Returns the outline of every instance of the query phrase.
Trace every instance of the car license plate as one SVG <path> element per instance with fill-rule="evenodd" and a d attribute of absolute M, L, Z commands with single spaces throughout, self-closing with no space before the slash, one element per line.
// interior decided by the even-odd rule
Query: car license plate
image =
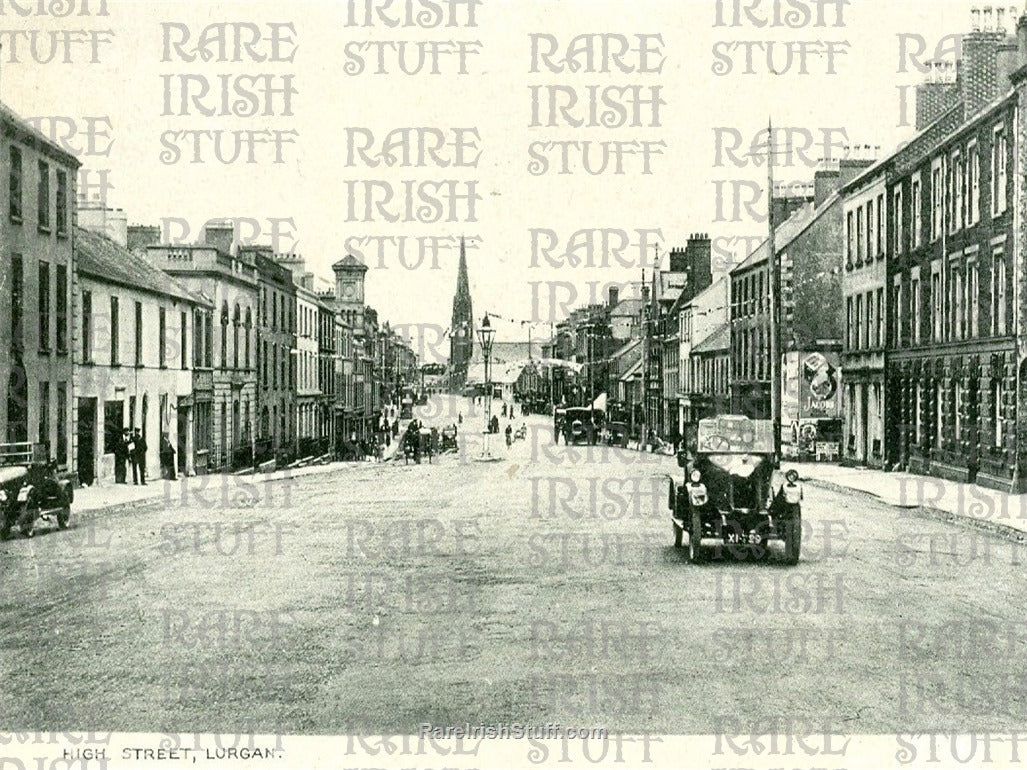
<path fill-rule="evenodd" d="M 761 537 L 757 532 L 743 533 L 735 533 L 734 532 L 726 534 L 726 544 L 749 544 L 758 545 L 761 541 Z"/>

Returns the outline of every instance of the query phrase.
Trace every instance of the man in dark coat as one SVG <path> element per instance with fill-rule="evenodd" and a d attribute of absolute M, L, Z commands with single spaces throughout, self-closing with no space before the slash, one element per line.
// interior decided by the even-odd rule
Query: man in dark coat
<path fill-rule="evenodd" d="M 176 480 L 175 460 L 175 450 L 168 437 L 167 433 L 162 433 L 160 449 L 160 458 L 162 467 L 165 472 L 165 478 L 172 480 Z"/>
<path fill-rule="evenodd" d="M 132 445 L 131 458 L 133 477 L 133 484 L 139 484 L 146 485 L 145 477 L 146 467 L 146 453 L 147 447 L 145 439 L 142 437 L 140 429 L 136 427 L 132 440 Z"/>
<path fill-rule="evenodd" d="M 122 484 L 126 484 L 127 470 L 127 464 L 129 457 L 128 446 L 130 435 L 129 431 L 126 427 L 116 439 L 114 447 L 114 461 L 115 483 Z"/>

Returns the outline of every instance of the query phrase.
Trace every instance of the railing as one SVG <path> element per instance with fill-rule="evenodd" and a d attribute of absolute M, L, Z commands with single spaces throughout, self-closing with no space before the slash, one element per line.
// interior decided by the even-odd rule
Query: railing
<path fill-rule="evenodd" d="M 17 442 L 15 443 L 4 443 L 0 444 L 0 466 L 23 465 L 29 464 L 33 461 L 34 451 L 32 442 Z"/>

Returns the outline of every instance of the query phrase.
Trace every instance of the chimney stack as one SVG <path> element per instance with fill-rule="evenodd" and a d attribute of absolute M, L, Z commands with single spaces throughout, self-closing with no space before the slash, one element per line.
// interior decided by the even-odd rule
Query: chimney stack
<path fill-rule="evenodd" d="M 213 221 L 206 224 L 204 228 L 204 241 L 205 245 L 212 246 L 218 250 L 225 254 L 231 255 L 234 238 L 234 228 L 231 221 Z"/>
<path fill-rule="evenodd" d="M 619 300 L 619 288 L 615 285 L 611 285 L 608 289 L 608 307 L 611 309 L 615 308 Z"/>

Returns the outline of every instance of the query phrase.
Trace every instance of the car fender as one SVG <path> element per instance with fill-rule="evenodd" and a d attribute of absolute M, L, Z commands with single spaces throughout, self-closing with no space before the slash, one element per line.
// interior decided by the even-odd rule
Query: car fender
<path fill-rule="evenodd" d="M 59 487 L 68 505 L 72 504 L 74 499 L 74 484 L 69 479 L 64 479 L 59 482 Z"/>

